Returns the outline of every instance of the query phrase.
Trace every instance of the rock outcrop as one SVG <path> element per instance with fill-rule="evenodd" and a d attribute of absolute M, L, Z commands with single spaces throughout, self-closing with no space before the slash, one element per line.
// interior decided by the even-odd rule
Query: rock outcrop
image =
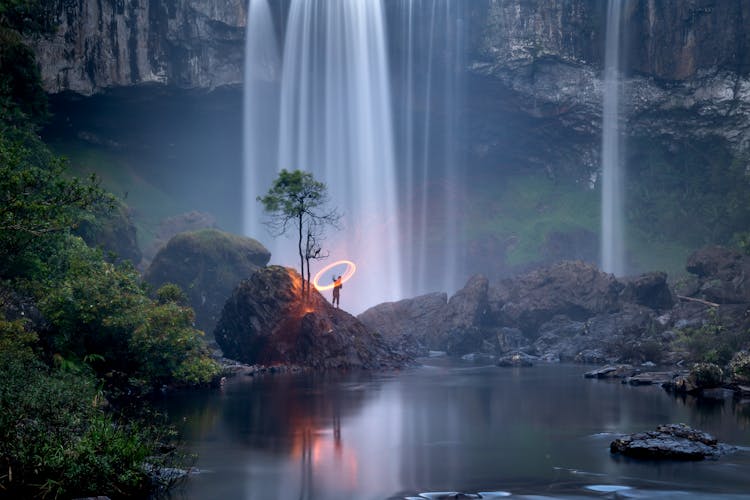
<path fill-rule="evenodd" d="M 698 282 L 693 294 L 706 300 L 720 304 L 750 304 L 750 257 L 730 248 L 718 246 L 709 246 L 698 250 L 689 256 L 686 268 L 688 272 L 696 275 Z"/>
<path fill-rule="evenodd" d="M 596 363 L 623 361 L 659 361 L 661 334 L 668 328 L 658 320 L 661 311 L 672 303 L 672 296 L 663 273 L 650 273 L 623 282 L 584 262 L 564 262 L 511 279 L 506 279 L 493 287 L 484 276 L 474 276 L 446 304 L 442 296 L 430 295 L 391 304 L 382 304 L 363 313 L 359 318 L 387 338 L 406 345 L 411 337 L 422 348 L 417 351 L 424 355 L 428 349 L 441 350 L 455 356 L 471 354 L 498 356 L 524 352 L 548 361 L 563 360 Z"/>
<path fill-rule="evenodd" d="M 295 365 L 318 369 L 351 368 L 373 369 L 399 367 L 411 361 L 409 356 L 391 346 L 380 334 L 371 330 L 356 318 L 345 312 L 332 306 L 314 289 L 308 298 L 302 301 L 301 278 L 294 270 L 277 266 L 271 266 L 257 272 L 238 286 L 224 306 L 220 319 L 214 331 L 215 338 L 227 357 L 249 364 L 278 364 Z"/>
<path fill-rule="evenodd" d="M 226 233 L 215 229 L 205 229 L 197 231 L 181 233 L 174 237 L 157 254 L 144 276 L 145 280 L 156 289 L 165 283 L 174 283 L 180 286 L 189 298 L 190 304 L 196 312 L 196 326 L 207 332 L 211 332 L 219 318 L 224 304 L 240 281 L 247 278 L 268 263 L 271 253 L 256 240 Z"/>
<path fill-rule="evenodd" d="M 369 328 L 380 332 L 388 342 L 394 342 L 403 346 L 418 355 L 427 355 L 429 350 L 442 350 L 445 346 L 443 327 L 448 300 L 446 293 L 432 293 L 409 299 L 393 302 L 380 304 L 369 309 L 359 315 L 358 319 Z"/>
<path fill-rule="evenodd" d="M 181 0 L 166 2 L 134 0 L 128 2 L 83 0 L 75 2 L 56 0 L 50 10 L 56 30 L 53 34 L 29 40 L 40 64 L 43 83 L 47 91 L 53 93 L 68 91 L 88 95 L 113 87 L 158 83 L 180 88 L 209 90 L 221 86 L 242 84 L 243 78 L 243 60 L 247 0 Z"/>

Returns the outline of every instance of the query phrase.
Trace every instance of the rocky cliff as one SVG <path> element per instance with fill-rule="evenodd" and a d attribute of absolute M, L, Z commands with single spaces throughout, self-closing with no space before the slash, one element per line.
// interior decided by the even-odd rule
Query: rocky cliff
<path fill-rule="evenodd" d="M 52 35 L 36 38 L 30 41 L 37 55 L 45 88 L 52 93 L 67 91 L 89 95 L 110 87 L 157 83 L 183 88 L 212 89 L 221 86 L 241 84 L 243 76 L 244 36 L 247 0 L 171 0 L 165 1 L 143 0 L 55 0 L 53 24 L 58 26 Z"/>
<path fill-rule="evenodd" d="M 750 80 L 748 74 L 750 59 L 750 4 L 742 2 L 628 0 L 622 3 L 622 64 L 625 119 L 630 134 L 657 136 L 680 140 L 717 136 L 724 139 L 737 152 L 745 152 L 750 140 Z M 508 93 L 507 97 L 526 115 L 551 121 L 571 133 L 583 136 L 582 142 L 598 135 L 601 119 L 606 10 L 606 2 L 594 0 L 487 0 L 481 20 L 483 27 L 474 41 L 475 49 L 470 72 L 500 84 Z M 596 160 L 596 151 L 586 152 L 584 145 L 577 156 Z M 589 147 L 598 149 L 598 142 L 592 142 Z"/>
<path fill-rule="evenodd" d="M 469 55 L 465 74 L 471 80 L 465 113 L 471 114 L 473 150 L 488 159 L 503 154 L 549 169 L 552 164 L 556 173 L 587 180 L 598 171 L 607 3 L 601 0 L 454 0 L 469 2 L 466 23 Z M 657 137 L 667 149 L 674 141 L 718 140 L 737 155 L 747 152 L 750 138 L 750 4 L 744 2 L 627 0 L 622 2 L 623 102 L 625 128 L 630 136 Z M 53 93 L 67 91 L 89 95 L 109 88 L 154 83 L 189 89 L 211 89 L 242 84 L 247 0 L 132 0 L 55 0 L 55 34 L 31 40 L 39 60 L 46 90 Z M 281 31 L 288 0 L 270 2 Z M 513 131 L 502 130 L 502 123 L 514 123 Z M 384 0 L 395 11 L 395 0 Z M 397 31 L 388 37 L 397 44 Z"/>

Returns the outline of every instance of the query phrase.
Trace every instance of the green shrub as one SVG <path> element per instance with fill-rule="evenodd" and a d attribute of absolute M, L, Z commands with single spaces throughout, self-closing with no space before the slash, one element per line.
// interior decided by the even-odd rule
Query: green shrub
<path fill-rule="evenodd" d="M 724 366 L 731 360 L 735 353 L 742 349 L 750 338 L 750 333 L 734 328 L 729 328 L 722 324 L 718 316 L 715 312 L 702 327 L 686 328 L 680 331 L 676 341 L 678 346 L 688 351 L 690 361 L 713 363 L 720 366 Z"/>
<path fill-rule="evenodd" d="M 188 297 L 180 287 L 173 283 L 165 283 L 156 291 L 156 299 L 158 303 L 163 304 L 172 302 L 182 306 L 187 306 L 189 301 Z"/>
<path fill-rule="evenodd" d="M 124 425 L 103 412 L 101 405 L 103 399 L 93 378 L 49 369 L 35 357 L 30 344 L 36 336 L 24 332 L 19 323 L 0 321 L 0 401 L 0 492 L 11 497 L 26 498 L 46 497 L 51 498 L 85 496 L 97 494 L 118 497 L 129 495 L 145 495 L 151 487 L 150 480 L 144 469 L 144 461 L 157 453 L 158 442 L 156 430 L 140 428 L 136 425 Z"/>
<path fill-rule="evenodd" d="M 81 359 L 95 354 L 97 360 L 93 365 L 100 375 L 113 370 L 128 374 L 136 385 L 148 388 L 171 383 L 205 383 L 218 373 L 218 366 L 210 360 L 200 332 L 192 327 L 194 316 L 192 309 L 180 305 L 172 299 L 182 299 L 177 287 L 167 287 L 156 293 L 161 303 L 149 299 L 139 283 L 136 271 L 127 264 L 117 265 L 104 261 L 98 251 L 89 248 L 78 238 L 70 236 L 65 256 L 61 256 L 60 277 L 45 293 L 40 303 L 40 308 L 52 326 L 52 334 L 46 339 L 49 348 L 66 359 Z M 204 370 L 186 369 L 191 365 L 202 366 Z M 189 381 L 185 374 L 190 373 Z"/>
<path fill-rule="evenodd" d="M 741 384 L 750 384 L 750 352 L 746 351 L 741 351 L 735 354 L 728 367 L 728 371 L 732 381 Z"/>
<path fill-rule="evenodd" d="M 723 380 L 723 372 L 721 368 L 715 364 L 711 363 L 695 363 L 690 370 L 689 379 L 694 386 L 701 388 L 706 387 L 717 387 L 721 385 Z"/>
<path fill-rule="evenodd" d="M 163 383 L 175 382 L 181 384 L 197 384 L 210 382 L 219 372 L 219 366 L 208 357 L 207 349 L 201 338 L 203 333 L 191 327 L 195 316 L 192 309 L 171 302 L 163 304 L 151 304 L 143 309 L 144 319 L 133 333 L 131 343 L 132 348 L 139 363 L 137 373 L 147 380 Z"/>

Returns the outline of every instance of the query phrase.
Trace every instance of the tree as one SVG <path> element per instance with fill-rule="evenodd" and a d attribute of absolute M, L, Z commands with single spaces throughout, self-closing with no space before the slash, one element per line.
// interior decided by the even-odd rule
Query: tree
<path fill-rule="evenodd" d="M 290 227 L 295 227 L 298 238 L 298 252 L 300 260 L 300 273 L 302 277 L 302 291 L 305 292 L 305 281 L 307 281 L 307 294 L 310 290 L 310 260 L 326 257 L 322 253 L 320 244 L 327 226 L 337 228 L 341 215 L 334 209 L 326 210 L 328 201 L 327 186 L 323 183 L 315 180 L 311 173 L 298 170 L 290 171 L 282 169 L 266 195 L 257 198 L 271 218 L 266 222 L 274 236 L 279 236 L 287 232 Z M 307 280 L 305 280 L 305 266 L 307 262 Z"/>

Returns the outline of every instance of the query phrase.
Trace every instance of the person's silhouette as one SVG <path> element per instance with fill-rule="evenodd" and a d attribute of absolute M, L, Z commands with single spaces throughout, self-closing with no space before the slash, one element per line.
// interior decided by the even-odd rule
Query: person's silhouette
<path fill-rule="evenodd" d="M 332 277 L 334 283 L 333 292 L 333 304 L 339 309 L 340 299 L 340 290 L 342 287 L 342 277 L 340 274 L 338 277 L 334 276 Z"/>

